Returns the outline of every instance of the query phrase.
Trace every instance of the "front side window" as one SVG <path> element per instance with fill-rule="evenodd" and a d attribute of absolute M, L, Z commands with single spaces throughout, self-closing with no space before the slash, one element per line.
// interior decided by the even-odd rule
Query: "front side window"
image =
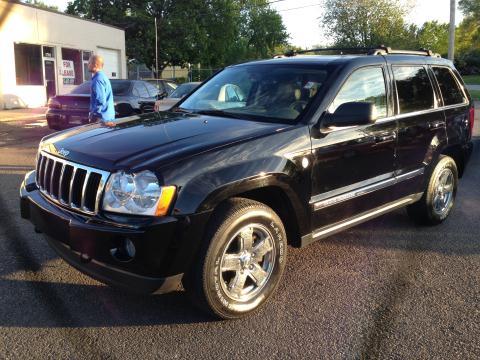
<path fill-rule="evenodd" d="M 394 66 L 393 70 L 398 97 L 399 113 L 402 114 L 418 111 L 433 109 L 435 106 L 435 101 L 433 88 L 427 73 L 423 66 Z"/>
<path fill-rule="evenodd" d="M 269 64 L 254 64 L 230 67 L 222 71 L 211 79 L 186 99 L 179 107 L 192 112 L 201 112 L 218 113 L 224 116 L 239 117 L 255 120 L 273 121 L 278 120 L 290 123 L 294 122 L 315 97 L 331 72 L 331 66 L 321 64 L 309 65 Z M 180 90 L 181 85 L 171 96 Z"/>
<path fill-rule="evenodd" d="M 329 113 L 334 113 L 337 108 L 344 103 L 353 102 L 366 102 L 374 104 L 374 119 L 383 118 L 387 116 L 387 100 L 384 74 L 381 67 L 370 67 L 357 70 L 352 74 L 344 84 L 332 103 L 328 109 Z"/>
<path fill-rule="evenodd" d="M 42 58 L 41 45 L 19 44 L 14 44 L 15 63 L 16 79 L 16 85 L 43 85 Z"/>
<path fill-rule="evenodd" d="M 448 68 L 440 67 L 433 67 L 433 71 L 440 87 L 441 92 L 443 100 L 445 106 L 465 103 L 466 99 L 464 97 L 463 93 L 459 87 L 457 82 L 454 78 L 452 72 Z"/>

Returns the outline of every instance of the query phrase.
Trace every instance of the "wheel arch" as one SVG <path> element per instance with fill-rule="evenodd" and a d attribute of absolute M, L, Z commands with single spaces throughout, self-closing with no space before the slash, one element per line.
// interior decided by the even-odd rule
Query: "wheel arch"
<path fill-rule="evenodd" d="M 309 217 L 305 208 L 295 191 L 290 188 L 289 184 L 280 180 L 277 176 L 271 175 L 260 178 L 244 180 L 233 184 L 228 184 L 208 195 L 198 208 L 199 212 L 218 209 L 219 205 L 232 198 L 242 198 L 254 200 L 262 203 L 273 209 L 278 215 L 284 224 L 288 239 L 288 244 L 299 248 L 301 236 L 308 232 Z"/>

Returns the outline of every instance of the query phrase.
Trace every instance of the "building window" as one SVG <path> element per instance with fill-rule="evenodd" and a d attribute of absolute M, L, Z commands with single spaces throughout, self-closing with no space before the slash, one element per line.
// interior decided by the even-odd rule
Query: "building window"
<path fill-rule="evenodd" d="M 89 60 L 92 54 L 92 52 L 90 51 L 82 51 L 83 67 L 83 79 L 84 81 L 88 81 L 91 80 L 91 73 L 89 72 L 88 65 Z"/>
<path fill-rule="evenodd" d="M 48 58 L 54 58 L 54 47 L 47 46 L 43 46 L 43 57 Z"/>
<path fill-rule="evenodd" d="M 62 63 L 65 62 L 65 66 L 69 66 L 73 61 L 73 67 L 74 73 L 68 72 L 69 76 L 63 76 L 63 84 L 78 85 L 83 82 L 83 74 L 81 52 L 80 50 L 62 48 Z"/>
<path fill-rule="evenodd" d="M 16 85 L 43 85 L 42 58 L 41 47 L 40 45 L 20 44 L 14 44 L 15 63 L 16 79 Z"/>

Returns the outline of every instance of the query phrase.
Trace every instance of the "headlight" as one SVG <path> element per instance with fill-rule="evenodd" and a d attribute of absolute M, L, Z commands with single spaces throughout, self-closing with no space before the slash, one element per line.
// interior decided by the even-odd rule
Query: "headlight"
<path fill-rule="evenodd" d="M 122 171 L 111 175 L 106 185 L 103 203 L 103 209 L 107 211 L 130 214 L 158 216 L 166 215 L 170 205 L 174 197 L 176 188 L 173 186 L 165 186 L 161 187 L 155 174 L 150 171 L 143 171 L 139 173 L 129 174 Z"/>

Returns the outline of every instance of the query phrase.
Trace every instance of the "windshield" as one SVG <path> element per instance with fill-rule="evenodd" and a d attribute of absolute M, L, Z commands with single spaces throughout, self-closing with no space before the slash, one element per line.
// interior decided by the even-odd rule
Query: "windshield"
<path fill-rule="evenodd" d="M 179 85 L 172 93 L 171 93 L 169 97 L 174 98 L 182 98 L 198 86 L 200 84 L 194 83 L 187 83 Z"/>
<path fill-rule="evenodd" d="M 130 81 L 111 81 L 112 91 L 114 96 L 117 96 L 128 95 L 131 83 Z M 72 94 L 86 94 L 84 95 L 90 94 L 91 90 L 91 81 L 87 81 L 75 88 L 71 93 Z"/>
<path fill-rule="evenodd" d="M 261 119 L 265 118 L 285 120 L 293 123 L 310 103 L 324 83 L 331 69 L 325 65 L 307 65 L 264 64 L 260 65 L 245 65 L 227 68 L 211 79 L 195 92 L 180 105 L 180 109 L 195 112 L 208 112 L 226 116 L 243 116 Z"/>

